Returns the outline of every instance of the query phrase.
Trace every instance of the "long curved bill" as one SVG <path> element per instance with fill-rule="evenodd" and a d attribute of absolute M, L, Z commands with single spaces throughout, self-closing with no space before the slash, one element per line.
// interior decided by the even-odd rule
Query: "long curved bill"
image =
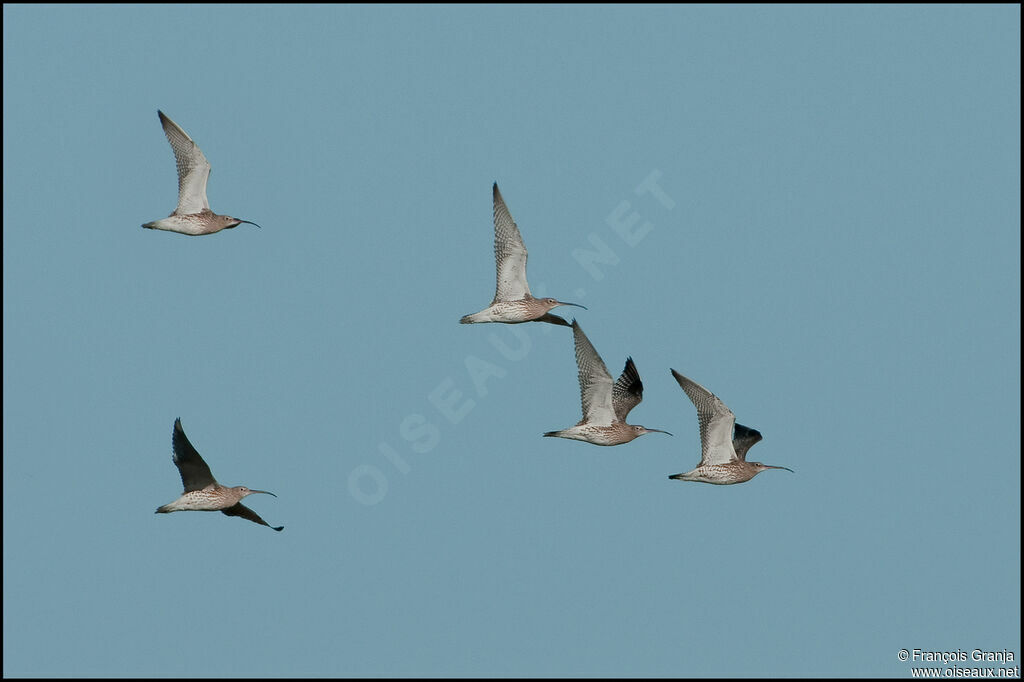
<path fill-rule="evenodd" d="M 662 430 L 658 429 L 648 428 L 645 427 L 646 432 L 656 432 L 663 433 L 668 435 L 673 436 L 673 434 L 667 431 Z"/>
<path fill-rule="evenodd" d="M 792 473 L 796 473 L 793 470 L 786 467 L 780 466 L 764 465 L 766 468 L 786 470 Z"/>
<path fill-rule="evenodd" d="M 244 220 L 240 220 L 240 223 L 250 224 L 254 225 L 259 228 L 261 228 L 262 227 L 253 222 Z"/>
<path fill-rule="evenodd" d="M 584 309 L 588 309 L 586 307 L 580 304 L 558 301 L 559 305 L 563 305 L 580 307 Z"/>
<path fill-rule="evenodd" d="M 258 490 L 254 490 L 250 489 L 250 493 L 256 493 L 269 494 L 273 496 L 277 497 L 274 493 L 267 491 Z"/>

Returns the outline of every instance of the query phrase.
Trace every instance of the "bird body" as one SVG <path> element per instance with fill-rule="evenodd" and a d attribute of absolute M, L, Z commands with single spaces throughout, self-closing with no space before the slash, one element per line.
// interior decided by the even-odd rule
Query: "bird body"
<path fill-rule="evenodd" d="M 706 483 L 720 485 L 726 485 L 744 482 L 749 480 L 762 471 L 768 468 L 781 468 L 779 467 L 769 467 L 762 465 L 763 468 L 758 468 L 756 463 L 747 463 L 741 461 L 733 464 L 715 464 L 700 466 L 689 472 L 672 475 L 671 479 Z"/>
<path fill-rule="evenodd" d="M 215 233 L 245 223 L 259 226 L 254 223 L 229 216 L 216 214 L 210 209 L 206 193 L 206 187 L 211 167 L 201 150 L 182 128 L 160 111 L 158 112 L 162 127 L 175 155 L 179 187 L 179 196 L 177 208 L 168 217 L 143 224 L 144 228 L 164 230 L 195 236 Z"/>
<path fill-rule="evenodd" d="M 202 489 L 186 492 L 178 500 L 158 508 L 157 513 L 168 513 L 178 511 L 220 511 L 237 503 L 243 498 L 252 492 L 243 486 L 229 487 L 214 483 Z"/>
<path fill-rule="evenodd" d="M 626 418 L 630 411 L 642 401 L 643 386 L 632 358 L 627 359 L 622 375 L 614 383 L 605 365 L 576 320 L 572 324 L 583 415 L 583 419 L 574 426 L 564 430 L 547 432 L 543 436 L 567 438 L 604 446 L 612 446 L 629 442 L 642 435 L 652 432 L 669 433 L 664 431 L 626 423 Z"/>
<path fill-rule="evenodd" d="M 225 229 L 233 228 L 246 221 L 242 221 L 228 216 L 215 214 L 210 209 L 205 209 L 196 213 L 183 215 L 172 214 L 168 217 L 144 224 L 145 228 L 169 231 L 195 236 L 215 233 Z"/>
<path fill-rule="evenodd" d="M 564 326 L 571 326 L 562 317 L 547 313 L 554 307 L 562 304 L 555 302 L 553 306 L 550 299 L 538 299 L 529 295 L 521 299 L 510 301 L 495 301 L 487 308 L 477 313 L 463 316 L 459 321 L 463 324 L 495 322 L 515 324 L 533 321 L 541 321 Z"/>
<path fill-rule="evenodd" d="M 747 450 L 762 439 L 760 432 L 736 423 L 734 414 L 719 398 L 699 384 L 673 370 L 672 374 L 697 409 L 702 449 L 702 457 L 697 467 L 691 471 L 670 476 L 670 479 L 726 485 L 748 481 L 760 472 L 770 469 L 792 470 L 785 467 L 766 465 L 760 462 L 746 462 Z"/>
<path fill-rule="evenodd" d="M 582 422 L 563 430 L 543 433 L 547 437 L 556 437 L 577 440 L 603 446 L 612 446 L 627 443 L 646 433 L 659 430 L 630 425 L 621 422 L 609 425 L 598 425 Z"/>
<path fill-rule="evenodd" d="M 249 495 L 259 493 L 277 496 L 267 491 L 253 490 L 243 486 L 229 487 L 220 485 L 214 478 L 208 466 L 185 435 L 179 418 L 175 421 L 172 439 L 173 451 L 173 460 L 179 471 L 185 491 L 177 500 L 157 508 L 156 513 L 169 513 L 179 511 L 219 511 L 229 516 L 238 516 L 262 525 L 270 527 L 276 531 L 281 531 L 283 526 L 273 527 L 268 524 L 252 510 L 241 504 L 241 500 Z"/>
<path fill-rule="evenodd" d="M 491 305 L 479 312 L 463 316 L 459 322 L 464 324 L 495 322 L 512 324 L 534 321 L 546 322 L 563 326 L 570 326 L 565 320 L 548 312 L 561 304 L 585 308 L 579 304 L 562 302 L 552 298 L 536 298 L 532 296 L 526 278 L 526 266 L 528 254 L 517 226 L 513 220 L 495 182 L 492 189 L 493 196 L 495 241 L 494 246 L 497 274 L 496 293 Z"/>

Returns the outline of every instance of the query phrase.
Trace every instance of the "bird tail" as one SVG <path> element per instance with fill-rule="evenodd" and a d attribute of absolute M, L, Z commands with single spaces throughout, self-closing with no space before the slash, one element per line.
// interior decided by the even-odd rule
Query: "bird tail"
<path fill-rule="evenodd" d="M 155 513 L 169 513 L 175 510 L 170 509 L 170 505 L 165 505 L 158 508 Z"/>
<path fill-rule="evenodd" d="M 462 324 L 470 324 L 474 322 L 473 317 L 473 315 L 464 315 L 460 320 L 461 325 Z"/>
<path fill-rule="evenodd" d="M 562 433 L 562 431 L 549 431 L 551 432 L 546 432 L 542 435 L 545 437 L 560 437 Z"/>

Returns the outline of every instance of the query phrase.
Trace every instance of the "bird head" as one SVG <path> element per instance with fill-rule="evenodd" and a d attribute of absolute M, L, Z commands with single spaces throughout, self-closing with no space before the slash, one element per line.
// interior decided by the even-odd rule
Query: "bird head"
<path fill-rule="evenodd" d="M 257 490 L 253 490 L 248 488 L 244 486 L 239 486 L 235 488 L 241 493 L 241 497 L 243 498 L 249 495 L 258 493 L 263 494 L 269 494 L 276 497 L 275 494 L 268 491 Z"/>
<path fill-rule="evenodd" d="M 770 469 L 780 469 L 789 471 L 794 474 L 793 470 L 786 467 L 778 466 L 767 465 L 760 462 L 752 462 L 751 464 L 757 469 L 757 473 Z"/>
<path fill-rule="evenodd" d="M 262 227 L 257 224 L 253 222 L 239 219 L 228 216 L 225 216 L 229 223 L 225 228 L 226 229 L 234 228 L 240 224 L 250 224 L 254 225 L 259 228 Z"/>
<path fill-rule="evenodd" d="M 657 432 L 658 433 L 663 433 L 671 436 L 671 433 L 663 430 L 648 428 L 638 425 L 634 425 L 630 427 L 635 431 L 635 438 L 645 434 Z"/>
<path fill-rule="evenodd" d="M 549 310 L 555 307 L 562 305 L 574 306 L 579 307 L 586 309 L 586 307 L 579 304 L 564 302 L 559 301 L 553 298 L 544 298 L 540 299 L 548 308 Z"/>

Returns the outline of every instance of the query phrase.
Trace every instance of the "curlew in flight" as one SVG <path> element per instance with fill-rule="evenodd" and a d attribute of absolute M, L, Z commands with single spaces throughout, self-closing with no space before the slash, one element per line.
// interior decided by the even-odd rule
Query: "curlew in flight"
<path fill-rule="evenodd" d="M 672 475 L 670 479 L 725 485 L 746 482 L 761 472 L 770 469 L 782 469 L 793 472 L 786 467 L 766 465 L 759 462 L 746 462 L 747 450 L 762 439 L 760 432 L 736 423 L 734 414 L 719 398 L 703 387 L 672 369 L 672 374 L 697 409 L 702 450 L 702 457 L 697 467 L 689 472 Z"/>
<path fill-rule="evenodd" d="M 493 204 L 495 237 L 494 246 L 497 274 L 496 292 L 492 303 L 482 311 L 461 317 L 460 324 L 495 322 L 512 324 L 533 321 L 545 322 L 565 326 L 571 326 L 564 319 L 548 312 L 558 305 L 568 305 L 586 308 L 579 304 L 562 302 L 552 298 L 535 298 L 531 295 L 526 276 L 527 252 L 520 233 L 505 204 L 496 183 L 493 184 Z"/>
<path fill-rule="evenodd" d="M 547 432 L 543 436 L 573 439 L 604 446 L 611 446 L 626 443 L 646 433 L 657 432 L 669 434 L 665 431 L 626 424 L 628 413 L 641 402 L 643 386 L 632 358 L 627 358 L 624 371 L 614 384 L 605 365 L 576 320 L 572 324 L 581 396 L 583 419 L 577 424 L 565 430 Z"/>
<path fill-rule="evenodd" d="M 201 235 L 210 234 L 245 223 L 260 226 L 253 222 L 213 213 L 207 200 L 206 189 L 211 167 L 201 150 L 182 128 L 158 110 L 158 114 L 164 131 L 174 153 L 178 173 L 179 195 L 177 207 L 169 217 L 142 224 L 144 228 L 165 230 L 190 235 Z"/>
<path fill-rule="evenodd" d="M 220 485 L 214 478 L 208 466 L 186 437 L 179 418 L 175 421 L 172 441 L 173 445 L 173 460 L 179 471 L 184 487 L 184 493 L 178 500 L 158 508 L 155 513 L 168 513 L 178 511 L 219 511 L 229 516 L 238 516 L 262 525 L 270 527 L 276 531 L 281 531 L 284 526 L 272 527 L 253 511 L 242 504 L 240 500 L 249 495 L 258 493 L 275 495 L 267 491 L 249 489 L 243 486 L 227 487 Z"/>

